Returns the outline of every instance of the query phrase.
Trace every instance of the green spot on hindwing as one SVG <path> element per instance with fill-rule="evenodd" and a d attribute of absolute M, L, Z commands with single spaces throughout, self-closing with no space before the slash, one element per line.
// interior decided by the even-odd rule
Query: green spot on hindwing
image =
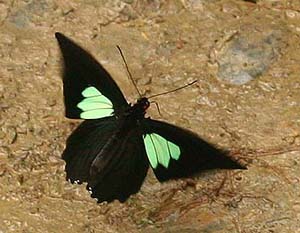
<path fill-rule="evenodd" d="M 177 160 L 179 159 L 180 155 L 180 148 L 175 144 L 167 140 L 160 135 L 153 133 L 150 134 L 146 134 L 144 138 L 144 141 L 147 155 L 151 165 L 153 169 L 157 168 L 158 164 L 160 164 L 166 168 L 168 168 L 170 160 L 170 158 Z"/>
<path fill-rule="evenodd" d="M 101 94 L 101 92 L 94 87 L 90 86 L 92 87 L 88 87 L 81 92 L 83 93 L 81 93 L 84 98 L 82 101 L 77 104 L 77 107 L 82 110 L 82 112 L 79 116 L 83 119 L 97 119 L 109 116 L 111 116 L 113 112 L 113 107 L 112 103 L 108 98 Z"/>

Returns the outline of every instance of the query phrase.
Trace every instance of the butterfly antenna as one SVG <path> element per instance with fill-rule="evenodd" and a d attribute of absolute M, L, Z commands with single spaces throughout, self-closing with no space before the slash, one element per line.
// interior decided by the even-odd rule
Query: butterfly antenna
<path fill-rule="evenodd" d="M 132 82 L 136 90 L 140 97 L 141 99 L 142 97 L 142 96 L 138 89 L 136 84 L 133 78 L 132 77 L 131 73 L 130 72 L 126 61 L 122 51 L 120 47 L 118 45 L 116 46 L 119 51 L 120 54 L 122 58 L 126 68 L 127 72 L 127 74 L 129 78 Z"/>
<path fill-rule="evenodd" d="M 154 103 L 156 106 L 159 114 L 162 118 L 162 114 L 161 114 L 159 106 L 157 102 L 155 101 L 150 101 L 150 103 Z"/>
<path fill-rule="evenodd" d="M 148 98 L 148 99 L 159 96 L 167 94 L 174 92 L 175 92 L 182 89 L 194 84 L 199 80 L 195 80 L 193 81 L 192 82 L 180 87 L 170 91 L 168 91 L 161 93 L 156 94 L 146 98 Z"/>

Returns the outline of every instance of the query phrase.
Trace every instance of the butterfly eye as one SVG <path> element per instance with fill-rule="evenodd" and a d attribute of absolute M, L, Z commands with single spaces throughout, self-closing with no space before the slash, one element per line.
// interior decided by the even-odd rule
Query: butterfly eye
<path fill-rule="evenodd" d="M 149 108 L 150 104 L 148 100 L 146 100 L 144 106 L 145 111 L 147 108 Z"/>

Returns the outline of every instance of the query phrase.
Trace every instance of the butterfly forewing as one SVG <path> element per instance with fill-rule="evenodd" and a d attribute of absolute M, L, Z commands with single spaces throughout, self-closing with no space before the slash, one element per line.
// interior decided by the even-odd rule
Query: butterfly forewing
<path fill-rule="evenodd" d="M 84 119 L 95 119 L 111 115 L 113 111 L 117 116 L 124 108 L 129 107 L 121 91 L 115 82 L 104 68 L 86 51 L 69 39 L 60 33 L 56 33 L 55 35 L 58 41 L 63 56 L 64 64 L 63 76 L 64 94 L 64 99 L 67 118 Z M 108 99 L 110 101 L 104 101 L 105 103 L 110 103 L 114 106 L 112 107 L 103 108 L 103 104 L 98 106 L 95 102 L 89 104 L 88 108 L 93 108 L 93 112 L 86 113 L 82 115 L 81 114 L 86 111 L 82 109 L 82 107 L 86 108 L 89 100 L 92 101 L 89 97 L 84 96 L 85 93 L 92 92 L 92 90 L 99 92 L 102 96 Z M 96 100 L 99 102 L 100 98 Z"/>
<path fill-rule="evenodd" d="M 231 158 L 223 151 L 217 149 L 213 146 L 203 140 L 193 133 L 189 131 L 167 123 L 149 119 L 144 119 L 142 123 L 145 132 L 144 141 L 148 158 L 156 176 L 159 181 L 163 181 L 175 178 L 187 177 L 195 174 L 203 170 L 218 168 L 225 169 L 241 169 L 245 168 Z M 154 137 L 158 138 L 159 143 L 155 142 Z"/>
<path fill-rule="evenodd" d="M 175 144 L 169 141 L 157 134 L 153 133 L 149 134 L 144 135 L 144 142 L 148 158 L 152 168 L 157 168 L 158 164 L 162 165 L 166 168 L 168 168 L 170 160 L 170 159 L 174 159 L 176 160 L 179 158 L 180 154 L 180 148 Z"/>

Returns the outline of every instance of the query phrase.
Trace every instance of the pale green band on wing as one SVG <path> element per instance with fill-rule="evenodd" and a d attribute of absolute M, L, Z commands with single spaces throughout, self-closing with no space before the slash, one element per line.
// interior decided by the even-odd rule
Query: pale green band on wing
<path fill-rule="evenodd" d="M 106 103 L 111 106 L 112 106 L 112 104 L 110 100 L 106 97 L 103 95 L 98 95 L 100 96 L 86 97 L 85 96 L 84 101 L 89 102 L 101 102 Z"/>
<path fill-rule="evenodd" d="M 166 168 L 168 168 L 170 160 L 170 158 L 177 160 L 179 159 L 180 155 L 180 148 L 175 144 L 167 140 L 161 136 L 157 134 L 151 133 L 153 134 L 148 134 L 144 137 L 144 141 L 147 155 L 151 165 L 154 169 L 157 168 L 158 164 L 160 164 Z"/>
<path fill-rule="evenodd" d="M 83 90 L 82 92 L 82 96 L 85 97 L 82 101 L 77 104 L 77 107 L 82 110 L 82 113 L 80 114 L 80 118 L 85 119 L 97 119 L 105 117 L 110 116 L 113 114 L 113 106 L 112 102 L 99 91 L 94 87 L 89 87 Z"/>
<path fill-rule="evenodd" d="M 168 147 L 169 145 L 169 150 L 170 154 L 173 159 L 178 160 L 180 156 L 180 148 L 175 144 L 171 142 L 167 141 Z"/>
<path fill-rule="evenodd" d="M 90 97 L 102 95 L 100 91 L 99 91 L 94 87 L 93 86 L 86 88 L 83 92 L 82 90 L 82 95 L 85 97 Z"/>
<path fill-rule="evenodd" d="M 105 117 L 110 116 L 113 114 L 113 109 L 96 109 L 94 110 L 86 111 L 81 113 L 80 116 L 80 118 L 85 119 L 97 119 Z"/>
<path fill-rule="evenodd" d="M 103 98 L 107 98 L 103 96 L 98 96 L 100 97 L 92 97 L 86 98 L 80 102 L 77 106 L 79 108 L 83 111 L 85 111 L 102 108 L 108 108 L 112 109 L 112 105 Z"/>
<path fill-rule="evenodd" d="M 156 168 L 158 164 L 156 153 L 156 151 L 154 147 L 154 145 L 152 141 L 152 139 L 150 135 L 151 134 L 146 134 L 146 136 L 144 138 L 144 142 L 146 150 L 147 155 L 150 162 L 152 168 Z"/>

